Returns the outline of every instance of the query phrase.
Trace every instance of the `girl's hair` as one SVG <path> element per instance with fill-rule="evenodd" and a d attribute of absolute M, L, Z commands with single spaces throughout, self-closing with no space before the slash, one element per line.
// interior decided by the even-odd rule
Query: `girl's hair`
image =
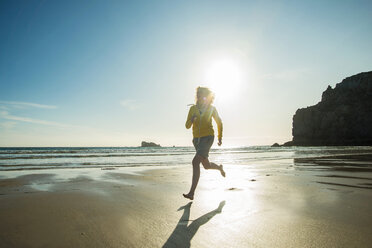
<path fill-rule="evenodd" d="M 211 105 L 213 102 L 215 97 L 214 94 L 209 88 L 205 87 L 200 87 L 200 86 L 196 88 L 196 103 L 197 105 L 200 104 L 198 97 L 199 96 L 205 97 L 207 101 L 206 100 L 207 105 Z"/>

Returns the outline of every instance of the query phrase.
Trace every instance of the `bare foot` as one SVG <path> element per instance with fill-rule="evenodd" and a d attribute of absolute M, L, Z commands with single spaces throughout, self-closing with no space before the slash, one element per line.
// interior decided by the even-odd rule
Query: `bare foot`
<path fill-rule="evenodd" d="M 220 172 L 223 177 L 227 176 L 226 175 L 225 171 L 223 170 L 223 166 L 221 163 L 220 168 Z"/>
<path fill-rule="evenodd" d="M 189 194 L 183 194 L 184 197 L 188 199 L 193 200 L 194 196 Z"/>

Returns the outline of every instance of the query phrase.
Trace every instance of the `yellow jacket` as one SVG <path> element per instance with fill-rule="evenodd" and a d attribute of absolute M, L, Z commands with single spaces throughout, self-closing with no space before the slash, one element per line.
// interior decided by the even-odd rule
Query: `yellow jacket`
<path fill-rule="evenodd" d="M 196 104 L 190 107 L 190 108 L 185 126 L 188 130 L 192 124 L 193 128 L 193 137 L 196 138 L 207 136 L 214 136 L 214 131 L 212 123 L 212 116 L 215 121 L 216 121 L 218 129 L 218 138 L 221 139 L 222 137 L 222 133 L 223 127 L 221 119 L 218 114 L 216 109 L 214 106 L 210 106 L 202 113 L 200 113 L 198 108 Z M 195 115 L 195 117 L 193 123 L 191 121 L 193 115 Z"/>

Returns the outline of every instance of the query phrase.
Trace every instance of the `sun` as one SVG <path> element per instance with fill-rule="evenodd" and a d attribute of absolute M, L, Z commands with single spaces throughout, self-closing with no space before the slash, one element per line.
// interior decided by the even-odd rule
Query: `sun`
<path fill-rule="evenodd" d="M 240 87 L 241 83 L 241 70 L 239 65 L 236 61 L 229 59 L 219 59 L 221 60 L 216 60 L 210 63 L 206 70 L 205 77 L 205 82 L 208 87 L 216 94 L 216 100 L 231 101 L 234 97 L 234 96 L 238 91 Z"/>

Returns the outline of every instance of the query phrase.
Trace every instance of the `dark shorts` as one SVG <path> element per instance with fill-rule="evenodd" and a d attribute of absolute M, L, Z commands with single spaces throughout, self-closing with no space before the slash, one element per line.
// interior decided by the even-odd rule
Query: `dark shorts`
<path fill-rule="evenodd" d="M 214 136 L 206 136 L 198 138 L 193 138 L 193 144 L 196 150 L 196 154 L 201 156 L 205 158 L 208 158 L 209 154 L 209 151 L 212 145 L 214 140 Z"/>

